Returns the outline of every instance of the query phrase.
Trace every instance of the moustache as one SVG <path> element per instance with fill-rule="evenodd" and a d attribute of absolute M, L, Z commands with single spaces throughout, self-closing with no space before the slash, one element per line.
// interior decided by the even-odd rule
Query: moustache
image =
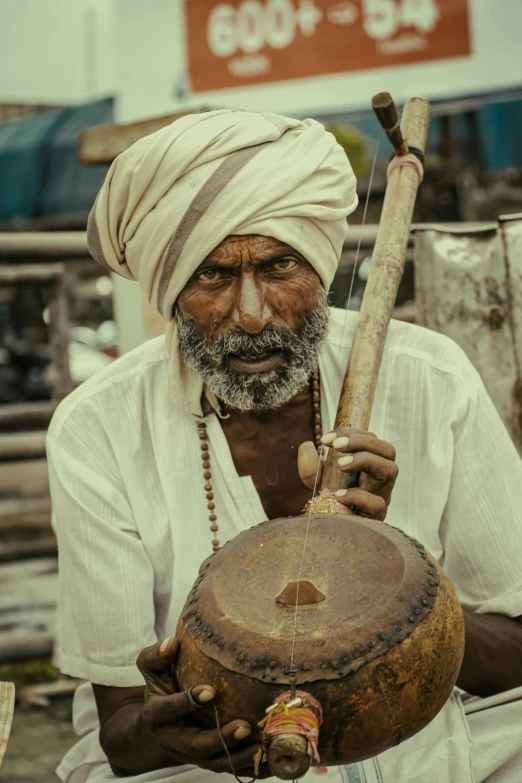
<path fill-rule="evenodd" d="M 248 358 L 264 358 L 264 356 L 277 351 L 282 351 L 294 354 L 302 354 L 301 342 L 298 334 L 282 327 L 275 325 L 269 325 L 257 334 L 250 334 L 242 330 L 229 331 L 216 340 L 211 346 L 207 344 L 206 348 L 209 355 L 215 363 L 220 364 L 226 362 L 229 356 L 233 355 Z"/>

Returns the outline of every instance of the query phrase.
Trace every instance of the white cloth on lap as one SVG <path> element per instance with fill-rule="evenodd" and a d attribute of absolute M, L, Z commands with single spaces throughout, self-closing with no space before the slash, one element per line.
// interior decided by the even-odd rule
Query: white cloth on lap
<path fill-rule="evenodd" d="M 48 433 L 48 452 L 54 519 L 60 554 L 60 595 L 57 664 L 65 673 L 101 684 L 125 687 L 144 683 L 134 663 L 142 647 L 173 633 L 180 611 L 202 561 L 212 552 L 196 424 L 180 403 L 176 406 L 168 396 L 169 361 L 162 338 L 139 347 L 81 386 L 60 405 Z M 477 613 L 496 612 L 514 617 L 522 614 L 522 532 L 520 495 L 522 464 L 477 374 L 461 350 L 447 338 L 415 326 L 392 321 L 377 386 L 370 429 L 395 445 L 400 470 L 387 521 L 419 539 L 444 567 L 464 605 Z M 208 419 L 214 491 L 222 542 L 266 518 L 251 477 L 239 477 L 217 416 Z M 404 783 L 417 779 L 408 775 L 410 750 L 413 775 L 423 753 L 436 757 L 435 745 L 459 769 L 469 761 L 469 727 L 456 697 L 421 734 L 388 753 L 397 759 L 397 774 L 389 783 Z M 325 431 L 333 422 L 357 314 L 333 310 L 330 334 L 320 359 L 323 423 Z M 105 760 L 97 739 L 97 719 L 90 689 L 81 690 L 76 703 L 83 716 L 76 725 L 84 737 L 64 760 L 59 772 L 65 781 L 82 765 L 95 765 Z M 176 783 L 206 782 L 205 773 L 179 769 Z M 451 727 L 451 742 L 439 743 L 441 725 Z M 469 783 L 469 777 L 451 778 L 451 783 Z M 339 770 L 324 779 L 335 781 Z M 439 775 L 435 783 L 450 783 Z"/>

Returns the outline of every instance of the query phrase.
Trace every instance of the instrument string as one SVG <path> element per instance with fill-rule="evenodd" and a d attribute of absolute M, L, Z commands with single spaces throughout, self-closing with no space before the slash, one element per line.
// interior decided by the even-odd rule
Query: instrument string
<path fill-rule="evenodd" d="M 338 359 L 339 360 L 342 347 L 344 342 L 344 338 L 348 319 L 349 306 L 351 301 L 356 274 L 358 266 L 362 240 L 362 233 L 358 241 L 355 258 L 352 270 L 351 282 L 347 299 L 345 305 L 346 314 L 344 318 L 343 329 L 339 346 Z M 361 225 L 361 228 L 365 226 L 370 197 L 372 189 L 378 153 L 380 141 L 377 137 L 374 150 L 370 175 Z"/>
<path fill-rule="evenodd" d="M 311 504 L 307 516 L 307 521 L 298 574 L 294 615 L 290 664 L 290 677 L 291 699 L 295 698 L 296 688 L 296 673 L 294 668 L 298 613 L 300 584 L 303 571 L 312 514 Z M 358 241 L 351 279 L 348 297 L 345 306 L 346 312 L 339 349 L 338 361 L 343 344 L 348 318 L 348 311 L 353 291 L 354 283 L 359 260 L 362 238 L 362 234 Z M 236 772 L 230 752 L 222 733 L 217 707 L 213 703 L 216 725 L 224 750 L 227 755 L 232 773 L 238 783 L 254 783 L 258 779 L 256 773 L 251 781 L 242 781 Z M 379 146 L 379 139 L 377 139 L 373 156 L 371 170 L 361 226 L 365 225 L 374 176 Z M 321 470 L 325 460 L 327 451 L 325 446 L 321 445 L 318 454 L 318 461 L 313 490 L 312 501 L 316 496 Z"/>
<path fill-rule="evenodd" d="M 292 698 L 294 698 L 296 688 L 294 662 L 295 662 L 295 649 L 297 634 L 297 626 L 300 584 L 303 571 L 305 557 L 310 527 L 312 511 L 311 503 L 307 516 L 307 521 L 299 568 L 299 572 L 297 582 L 292 639 L 290 663 L 290 673 Z M 373 182 L 379 146 L 379 139 L 377 139 L 374 151 L 371 170 L 362 221 L 362 226 L 366 225 L 365 224 Z M 313 490 L 312 502 L 316 495 L 322 465 L 326 455 L 326 447 L 321 445 L 318 456 L 318 461 Z M 359 258 L 362 239 L 362 234 L 358 242 L 352 274 L 351 283 L 346 307 L 347 311 L 351 299 L 357 266 Z M 343 344 L 347 321 L 347 313 L 344 320 L 342 336 L 339 349 L 339 355 Z"/>
<path fill-rule="evenodd" d="M 232 757 L 222 732 L 221 724 L 220 723 L 218 710 L 214 700 L 212 704 L 214 710 L 216 726 L 221 742 L 228 759 L 232 773 L 237 783 L 256 783 L 257 777 L 255 774 L 250 780 L 242 780 L 237 773 L 233 762 Z"/>
<path fill-rule="evenodd" d="M 296 590 L 296 600 L 294 616 L 294 621 L 292 641 L 290 668 L 291 675 L 294 670 L 294 665 L 295 647 L 297 631 L 297 623 L 299 600 L 299 591 L 305 556 L 312 512 L 312 507 L 310 507 L 307 517 L 307 523 L 302 551 Z M 319 478 L 322 459 L 325 451 L 325 446 L 321 444 L 319 455 L 317 469 L 315 477 L 312 499 L 315 497 Z M 291 680 L 292 698 L 295 698 L 295 688 L 296 686 L 295 679 Z"/>

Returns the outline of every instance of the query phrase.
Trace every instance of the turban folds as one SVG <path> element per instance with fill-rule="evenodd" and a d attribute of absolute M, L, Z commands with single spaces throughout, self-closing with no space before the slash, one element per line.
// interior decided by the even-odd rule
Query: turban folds
<path fill-rule="evenodd" d="M 112 271 L 138 282 L 146 298 L 170 322 L 167 328 L 167 346 L 173 362 L 175 395 L 181 394 L 189 411 L 201 416 L 201 407 L 194 397 L 202 391 L 181 358 L 171 308 L 199 264 L 227 235 L 268 235 L 288 244 L 306 257 L 328 290 L 336 270 L 347 228 L 346 217 L 357 207 L 356 180 L 346 154 L 324 127 L 314 120 L 295 120 L 277 115 L 225 110 L 185 116 L 168 126 L 139 140 L 115 159 L 94 204 L 88 223 L 88 246 L 93 259 Z"/>

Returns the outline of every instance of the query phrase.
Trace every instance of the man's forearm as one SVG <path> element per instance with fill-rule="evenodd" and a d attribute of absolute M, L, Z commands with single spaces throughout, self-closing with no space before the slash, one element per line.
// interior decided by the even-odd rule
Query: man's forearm
<path fill-rule="evenodd" d="M 468 693 L 483 697 L 503 692 L 522 685 L 522 625 L 519 618 L 515 620 L 500 615 L 488 614 L 478 615 L 464 609 L 465 633 L 465 652 L 462 667 L 456 684 Z"/>
<path fill-rule="evenodd" d="M 155 770 L 178 765 L 175 755 L 163 750 L 156 744 L 152 735 L 139 719 L 142 703 L 131 703 L 121 707 L 111 718 L 104 723 L 100 732 L 100 743 L 108 759 L 114 774 L 120 777 L 135 775 Z"/>

